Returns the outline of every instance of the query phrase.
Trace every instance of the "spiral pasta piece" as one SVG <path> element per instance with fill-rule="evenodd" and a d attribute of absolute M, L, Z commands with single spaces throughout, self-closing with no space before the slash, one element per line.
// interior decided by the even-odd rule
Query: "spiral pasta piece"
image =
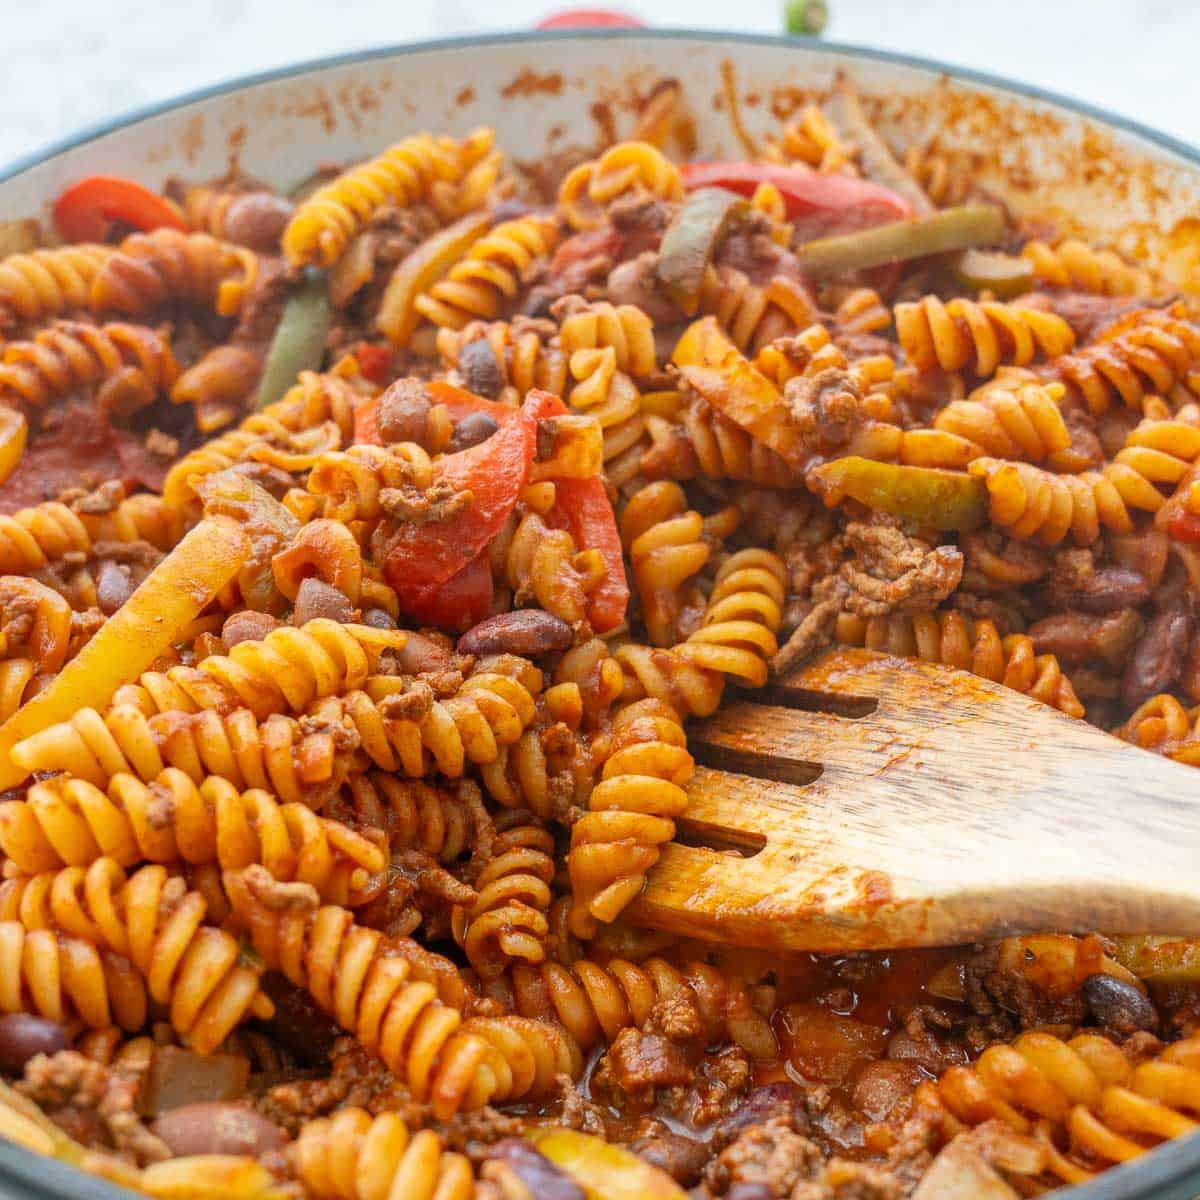
<path fill-rule="evenodd" d="M 252 867 L 249 871 L 225 873 L 224 882 L 235 920 L 269 968 L 281 971 L 292 983 L 307 990 L 315 1003 L 358 1039 L 366 1050 L 380 1058 L 417 1101 L 429 1101 L 438 1120 L 507 1097 L 499 1088 L 506 1073 L 504 1061 L 489 1041 L 464 1030 L 461 1007 L 439 1000 L 438 987 L 430 978 L 419 978 L 421 960 L 436 957 L 414 945 L 408 952 L 403 941 L 357 924 L 348 910 L 334 905 L 313 909 L 268 907 L 255 889 L 264 885 Z"/>
<path fill-rule="evenodd" d="M 369 445 L 354 445 L 343 451 L 334 451 L 320 456 L 309 473 L 306 483 L 307 490 L 322 500 L 324 518 L 347 523 L 360 520 L 373 521 L 384 513 L 379 497 L 382 489 L 409 486 L 425 492 L 433 482 L 433 465 L 428 452 L 415 443 L 399 443 L 384 447 Z"/>
<path fill-rule="evenodd" d="M 217 186 L 199 185 L 187 188 L 183 205 L 186 219 L 192 228 L 226 242 L 236 243 L 260 251 L 277 250 L 282 231 L 294 211 L 290 201 L 267 190 L 244 190 Z"/>
<path fill-rule="evenodd" d="M 697 473 L 708 478 L 742 480 L 758 487 L 777 488 L 798 488 L 801 483 L 799 475 L 776 453 L 713 408 L 701 398 L 695 396 L 683 409 L 678 430 L 685 438 Z M 660 441 L 666 430 L 654 428 L 658 418 L 646 417 L 647 424 Z M 685 460 L 682 472 L 674 477 L 687 477 L 692 473 L 690 461 Z"/>
<path fill-rule="evenodd" d="M 776 275 L 764 287 L 752 283 L 747 275 L 734 267 L 708 264 L 701 285 L 698 311 L 700 315 L 713 315 L 739 349 L 745 352 L 755 352 L 775 339 L 809 326 L 817 315 L 804 286 L 786 275 Z"/>
<path fill-rule="evenodd" d="M 35 335 L 32 340 L 11 342 L 4 347 L 0 364 L 0 400 L 24 409 L 39 409 L 81 387 L 99 386 L 102 408 L 108 400 L 136 407 L 151 403 L 161 392 L 169 390 L 178 375 L 178 367 L 168 342 L 157 331 L 141 326 L 114 322 L 99 326 L 61 319 Z"/>
<path fill-rule="evenodd" d="M 160 228 L 147 233 L 135 233 L 124 239 L 93 279 L 89 301 L 94 312 L 117 312 L 139 317 L 172 302 L 213 306 L 220 316 L 235 316 L 258 276 L 258 257 L 247 248 L 220 241 L 205 233 L 187 233 L 171 228 Z"/>
<path fill-rule="evenodd" d="M 1017 633 L 1002 637 L 994 622 L 986 618 L 973 620 L 953 609 L 933 613 L 913 614 L 896 613 L 866 620 L 849 613 L 839 615 L 835 635 L 838 642 L 958 668 L 1001 684 L 1046 703 L 1070 716 L 1083 717 L 1086 713 L 1055 654 L 1036 655 L 1031 638 Z"/>
<path fill-rule="evenodd" d="M 683 1000 L 697 1012 L 710 1041 L 733 1041 L 756 1059 L 769 1060 L 777 1053 L 776 1041 L 766 1018 L 756 1011 L 744 986 L 725 975 L 717 968 L 701 962 L 690 962 L 679 967 L 658 956 L 637 964 L 617 958 L 603 964 L 585 957 L 572 963 L 514 964 L 505 979 L 516 1012 L 533 1019 L 553 1018 L 560 1022 L 585 1052 L 614 1040 L 624 1028 L 644 1026 L 655 1008 L 668 1000 Z"/>
<path fill-rule="evenodd" d="M 408 635 L 400 630 L 383 630 L 318 618 L 298 627 L 280 626 L 260 641 L 243 641 L 225 655 L 211 655 L 196 667 L 174 666 L 163 672 L 144 672 L 137 684 L 117 689 L 115 704 L 132 704 L 148 715 L 158 712 L 196 712 L 208 707 L 222 713 L 248 707 L 260 721 L 275 713 L 301 713 L 315 700 L 361 688 L 386 650 L 402 650 Z"/>
<path fill-rule="evenodd" d="M 1155 291 L 1155 282 L 1149 271 L 1128 263 L 1114 251 L 1094 247 L 1077 239 L 1066 239 L 1051 245 L 1036 238 L 1022 246 L 1021 255 L 1032 266 L 1034 277 L 1040 283 L 1102 295 L 1152 295 Z"/>
<path fill-rule="evenodd" d="M 373 1117 L 361 1108 L 345 1107 L 328 1117 L 305 1121 L 291 1152 L 296 1175 L 308 1193 L 320 1200 L 453 1200 L 472 1200 L 475 1195 L 474 1171 L 465 1155 L 444 1151 L 440 1139 L 432 1129 L 411 1132 L 398 1113 L 386 1112 Z"/>
<path fill-rule="evenodd" d="M 436 184 L 460 185 L 473 167 L 486 159 L 491 150 L 492 138 L 491 130 L 478 130 L 460 143 L 422 133 L 398 142 L 373 159 L 352 167 L 300 203 L 283 233 L 282 247 L 291 266 L 331 266 L 341 255 L 352 238 L 363 229 L 375 214 L 387 206 L 405 207 L 432 196 Z"/>
<path fill-rule="evenodd" d="M 281 804 L 268 792 L 257 788 L 240 791 L 227 780 L 211 775 L 198 785 L 177 768 L 165 768 L 146 784 L 131 774 L 115 773 L 104 790 L 82 779 L 62 775 L 32 785 L 25 799 L 0 804 L 0 846 L 19 869 L 31 874 L 87 865 L 104 856 L 127 868 L 142 860 L 163 864 L 182 862 L 197 866 L 213 863 L 229 871 L 260 863 L 279 881 L 311 884 L 324 899 L 344 901 L 387 865 L 381 836 L 370 837 L 337 821 L 320 817 L 302 803 Z"/>
<path fill-rule="evenodd" d="M 1058 404 L 1066 391 L 1060 383 L 1014 382 L 1010 390 L 999 383 L 979 388 L 965 400 L 953 401 L 939 412 L 934 421 L 934 428 L 961 436 L 980 446 L 991 457 L 1040 462 L 1070 446 L 1070 436 Z"/>
<path fill-rule="evenodd" d="M 1047 1032 L 1033 1031 L 1022 1034 L 1010 1045 L 990 1045 L 973 1066 L 951 1066 L 936 1083 L 922 1084 L 918 1095 L 969 1127 L 997 1119 L 1020 1134 L 1033 1134 L 1044 1152 L 1044 1171 L 1065 1183 L 1083 1182 L 1105 1166 L 1135 1159 L 1163 1141 L 1187 1135 L 1197 1128 L 1200 1115 L 1200 1039 L 1192 1037 L 1165 1047 L 1157 1056 L 1134 1066 L 1119 1047 L 1100 1035 L 1084 1033 L 1065 1041 Z"/>
<path fill-rule="evenodd" d="M 702 539 L 703 521 L 699 513 L 689 509 L 683 490 L 676 482 L 660 481 L 643 486 L 629 501 L 621 517 L 620 532 L 630 560 L 648 635 L 654 645 L 669 646 L 677 640 L 679 618 L 686 602 L 696 599 L 685 590 L 686 583 L 698 574 L 709 558 L 710 548 Z"/>
<path fill-rule="evenodd" d="M 559 339 L 563 351 L 569 358 L 578 351 L 610 348 L 614 351 L 615 369 L 635 378 L 642 378 L 654 372 L 657 365 L 652 318 L 645 311 L 633 305 L 626 304 L 615 306 L 605 301 L 581 305 L 564 317 L 559 325 Z"/>
<path fill-rule="evenodd" d="M 1141 411 L 1147 397 L 1156 394 L 1180 404 L 1192 401 L 1200 391 L 1200 377 L 1196 369 L 1200 359 L 1200 333 L 1171 310 L 1143 310 L 1131 315 L 1097 341 L 1048 363 L 1047 372 L 1067 385 L 1069 393 L 1082 397 L 1093 414 L 1099 416 L 1117 404 Z"/>
<path fill-rule="evenodd" d="M 171 390 L 172 403 L 191 404 L 196 412 L 196 428 L 202 433 L 209 433 L 228 424 L 246 407 L 259 383 L 262 370 L 262 360 L 258 354 L 248 348 L 232 345 L 218 345 L 180 375 Z"/>
<path fill-rule="evenodd" d="M 898 339 L 908 361 L 920 371 L 938 368 L 948 372 L 968 370 L 981 377 L 991 376 L 1001 364 L 1027 365 L 1039 355 L 1054 357 L 1068 353 L 1074 347 L 1075 334 L 1065 320 L 1054 313 L 1015 304 L 957 298 L 944 302 L 935 295 L 927 295 L 917 302 L 896 304 L 894 314 Z"/>
<path fill-rule="evenodd" d="M 444 863 L 453 862 L 463 856 L 478 840 L 482 826 L 489 822 L 476 786 L 465 780 L 452 791 L 419 779 L 405 779 L 381 770 L 352 776 L 344 782 L 344 797 L 337 806 L 338 816 L 345 812 L 353 825 L 382 830 L 392 849 L 417 849 Z"/>
<path fill-rule="evenodd" d="M 600 922 L 610 923 L 644 888 L 646 873 L 658 861 L 661 846 L 675 836 L 675 818 L 687 809 L 687 794 L 684 788 L 694 769 L 679 716 L 669 705 L 649 698 L 626 705 L 615 715 L 600 781 L 589 795 L 588 810 L 574 825 L 567 861 L 574 901 L 570 924 L 577 937 L 592 937 Z"/>
<path fill-rule="evenodd" d="M 580 164 L 564 178 L 558 192 L 558 207 L 573 228 L 579 230 L 598 227 L 601 223 L 600 211 L 619 198 L 628 195 L 647 196 L 665 200 L 680 200 L 684 195 L 683 179 L 678 167 L 649 142 L 628 141 L 612 146 L 597 159 Z"/>
<path fill-rule="evenodd" d="M 618 353 L 614 347 L 609 347 L 576 350 L 569 359 L 570 376 L 576 381 L 568 394 L 568 402 L 572 408 L 597 420 L 601 428 L 603 440 L 603 457 L 606 468 L 611 474 L 614 466 L 623 475 L 619 465 L 624 457 L 639 459 L 645 425 L 641 413 L 641 395 L 630 377 L 617 369 Z"/>
<path fill-rule="evenodd" d="M 172 1027 L 197 1053 L 211 1053 L 248 1015 L 269 1016 L 274 1008 L 258 988 L 262 967 L 243 963 L 236 939 L 206 922 L 207 904 L 198 891 L 189 891 L 183 878 L 158 865 L 145 866 L 127 878 L 121 866 L 111 858 L 99 858 L 87 867 L 77 866 L 7 881 L 0 886 L 0 912 L 3 926 L 13 920 L 30 933 L 49 930 L 130 960 L 145 980 L 150 999 L 167 1009 Z"/>
<path fill-rule="evenodd" d="M 557 243 L 557 231 L 553 220 L 537 216 L 526 216 L 501 223 L 471 245 L 461 260 L 454 265 L 445 277 L 415 299 L 414 308 L 436 326 L 461 329 L 474 319 L 491 320 L 497 316 L 502 305 L 516 297 L 521 283 L 536 263 L 549 255 Z"/>
<path fill-rule="evenodd" d="M 1020 539 L 1037 538 L 1046 545 L 1057 545 L 1069 534 L 1076 545 L 1091 545 L 1098 539 L 1102 527 L 1117 533 L 1129 533 L 1134 528 L 1129 504 L 1139 507 L 1145 502 L 1147 482 L 1133 471 L 1106 469 L 1104 473 L 1084 472 L 1078 475 L 1058 475 L 1026 463 L 983 457 L 970 462 L 969 472 L 984 482 L 988 494 L 990 523 L 1008 536 Z"/>
<path fill-rule="evenodd" d="M 473 882 L 478 894 L 471 908 L 457 907 L 452 914 L 452 932 L 475 970 L 484 981 L 499 976 L 509 962 L 518 959 L 532 963 L 544 961 L 549 927 L 546 915 L 551 902 L 550 884 L 555 872 L 553 835 L 539 825 L 527 824 L 506 829 L 494 839 L 493 856 Z"/>
<path fill-rule="evenodd" d="M 516 742 L 536 715 L 534 698 L 525 681 L 497 672 L 482 670 L 471 675 L 452 697 L 437 699 L 428 685 L 397 677 L 374 678 L 366 690 L 349 690 L 328 706 L 331 717 L 347 719 L 358 734 L 361 751 L 379 769 L 418 778 L 435 771 L 450 778 L 461 778 L 469 764 L 495 763 L 502 747 Z"/>
<path fill-rule="evenodd" d="M 87 1029 L 106 1029 L 114 1024 L 129 1032 L 138 1030 L 146 1024 L 148 1005 L 145 982 L 135 967 L 124 957 L 102 950 L 89 941 L 43 929 L 29 931 L 17 920 L 0 921 L 0 1011 L 7 1013 L 31 1013 L 62 1024 L 74 1017 Z"/>
<path fill-rule="evenodd" d="M 71 607 L 60 594 L 47 586 L 27 576 L 0 575 L 0 659 L 24 659 L 32 661 L 42 674 L 52 674 L 60 669 L 67 656 L 71 635 Z"/>
<path fill-rule="evenodd" d="M 10 255 L 0 260 L 0 321 L 38 323 L 73 310 L 88 309 L 92 282 L 115 251 L 113 247 L 99 244 L 81 243 Z"/>
<path fill-rule="evenodd" d="M 0 721 L 7 720 L 25 701 L 29 687 L 36 673 L 36 664 L 29 658 L 11 658 L 0 662 Z"/>
<path fill-rule="evenodd" d="M 501 321 L 473 321 L 457 330 L 447 326 L 440 327 L 436 336 L 436 346 L 442 362 L 447 368 L 461 369 L 462 356 L 467 347 L 472 347 L 471 353 L 483 352 L 478 343 L 483 343 L 498 375 L 496 399 L 517 404 L 531 388 L 541 388 L 561 396 L 566 394 L 568 377 L 566 356 L 557 342 L 542 327 L 545 323 L 519 318 L 512 323 Z"/>

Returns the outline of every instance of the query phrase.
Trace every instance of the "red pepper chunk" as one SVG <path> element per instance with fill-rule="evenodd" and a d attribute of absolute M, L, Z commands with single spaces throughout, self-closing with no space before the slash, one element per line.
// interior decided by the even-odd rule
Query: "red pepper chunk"
<path fill-rule="evenodd" d="M 1185 510 L 1181 510 L 1171 516 L 1167 524 L 1167 532 L 1170 537 L 1181 542 L 1194 543 L 1200 543 L 1200 514 L 1193 513 Z"/>
<path fill-rule="evenodd" d="M 515 506 L 526 483 L 536 448 L 537 421 L 561 403 L 548 393 L 533 390 L 519 410 L 507 410 L 506 420 L 489 439 L 471 448 L 443 457 L 434 465 L 434 485 L 445 485 L 451 493 L 469 491 L 471 502 L 448 520 L 399 526 L 391 542 L 384 565 L 385 579 L 400 594 L 424 593 L 441 584 L 467 566 L 494 538 Z"/>
<path fill-rule="evenodd" d="M 110 176 L 90 176 L 68 187 L 60 195 L 53 206 L 53 219 L 58 230 L 68 241 L 103 242 L 116 222 L 144 231 L 165 227 L 186 231 L 188 227 L 178 206 L 159 194 L 132 180 Z"/>
<path fill-rule="evenodd" d="M 493 598 L 493 580 L 489 553 L 486 547 L 463 569 L 441 584 L 426 590 L 413 589 L 397 590 L 402 614 L 422 625 L 430 625 L 453 633 L 464 633 L 488 616 Z"/>
<path fill-rule="evenodd" d="M 587 616 L 595 632 L 603 633 L 615 628 L 624 621 L 630 592 L 625 572 L 622 549 L 614 512 L 601 479 L 555 479 L 556 507 L 561 513 L 578 549 L 597 549 L 605 562 L 605 575 L 588 596 Z"/>
<path fill-rule="evenodd" d="M 688 190 L 718 186 L 750 198 L 761 183 L 774 184 L 784 201 L 788 220 L 796 224 L 798 240 L 810 240 L 839 233 L 844 233 L 912 216 L 911 206 L 903 196 L 881 185 L 855 177 L 833 173 L 820 173 L 807 168 L 745 162 L 695 162 L 682 165 L 684 184 Z"/>

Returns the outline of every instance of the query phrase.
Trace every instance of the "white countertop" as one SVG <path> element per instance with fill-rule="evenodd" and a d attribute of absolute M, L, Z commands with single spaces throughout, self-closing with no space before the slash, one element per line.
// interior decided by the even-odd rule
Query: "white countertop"
<path fill-rule="evenodd" d="M 296 61 L 388 43 L 498 28 L 496 12 L 503 12 L 506 26 L 524 28 L 545 13 L 577 5 L 567 0 L 232 0 L 4 0 L 3 40 L 0 44 L 0 166 L 91 123 L 227 78 Z M 973 0 L 829 0 L 832 16 L 826 35 L 833 39 L 923 55 L 1002 74 L 1084 99 L 1200 144 L 1200 88 L 1194 54 L 1200 42 L 1200 4 L 1166 0 L 1008 0 L 1003 4 Z M 761 32 L 780 31 L 783 0 L 618 0 L 613 4 L 656 24 L 738 28 Z M 582 0 L 579 6 L 604 7 L 610 0 Z"/>

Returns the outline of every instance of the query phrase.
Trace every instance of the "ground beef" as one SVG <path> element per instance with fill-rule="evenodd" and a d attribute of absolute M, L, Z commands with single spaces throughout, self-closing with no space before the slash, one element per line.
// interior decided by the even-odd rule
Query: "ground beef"
<path fill-rule="evenodd" d="M 855 555 L 854 561 L 843 564 L 841 575 L 851 589 L 846 604 L 847 609 L 864 617 L 882 616 L 895 611 L 912 613 L 932 610 L 957 587 L 962 577 L 963 556 L 956 547 L 945 545 L 936 548 L 889 525 L 852 522 L 846 527 L 846 542 Z"/>
<path fill-rule="evenodd" d="M 784 388 L 784 398 L 805 449 L 812 455 L 828 456 L 842 450 L 863 427 L 867 420 L 860 383 L 850 371 L 842 368 L 830 367 L 811 375 L 801 374 L 788 380 Z M 788 339 L 781 339 L 774 344 L 786 355 Z"/>
<path fill-rule="evenodd" d="M 904 1193 L 900 1183 L 889 1171 L 866 1164 L 834 1158 L 813 1179 L 800 1182 L 793 1189 L 788 1200 L 900 1200 Z"/>
<path fill-rule="evenodd" d="M 836 618 L 844 608 L 850 593 L 850 586 L 838 576 L 827 576 L 816 583 L 812 590 L 812 604 L 786 642 L 771 659 L 771 668 L 777 674 L 783 674 L 797 666 L 813 654 L 831 644 Z"/>
<path fill-rule="evenodd" d="M 50 1056 L 38 1054 L 27 1063 L 23 1080 L 16 1085 L 18 1090 L 35 1102 L 72 1137 L 90 1147 L 110 1151 L 139 1165 L 162 1161 L 172 1156 L 168 1146 L 144 1126 L 135 1109 L 140 1078 L 105 1066 L 74 1051 L 64 1050 Z"/>
<path fill-rule="evenodd" d="M 746 1129 L 711 1162 L 704 1174 L 710 1190 L 722 1196 L 738 1183 L 757 1183 L 763 1185 L 773 1200 L 785 1200 L 799 1182 L 810 1178 L 821 1166 L 824 1157 L 818 1145 L 796 1130 L 788 1116 L 778 1116 Z"/>

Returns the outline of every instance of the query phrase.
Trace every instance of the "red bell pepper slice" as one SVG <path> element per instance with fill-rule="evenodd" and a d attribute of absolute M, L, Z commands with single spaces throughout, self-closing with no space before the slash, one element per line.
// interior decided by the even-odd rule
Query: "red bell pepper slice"
<path fill-rule="evenodd" d="M 610 10 L 574 9 L 552 14 L 537 22 L 534 28 L 543 30 L 556 29 L 618 27 L 623 28 L 645 28 L 644 22 L 624 13 Z"/>
<path fill-rule="evenodd" d="M 484 548 L 467 566 L 444 582 L 426 590 L 412 589 L 396 590 L 402 613 L 419 624 L 435 626 L 449 632 L 462 633 L 476 625 L 490 613 L 493 597 L 493 580 L 488 550 Z"/>
<path fill-rule="evenodd" d="M 589 622 L 598 634 L 614 629 L 624 621 L 630 592 L 625 572 L 621 543 L 613 510 L 603 483 L 599 478 L 585 479 L 563 479 L 555 479 L 556 509 L 560 511 L 566 528 L 572 535 L 578 549 L 595 549 L 600 551 L 605 563 L 605 575 L 588 596 L 587 613 Z"/>
<path fill-rule="evenodd" d="M 785 203 L 787 218 L 796 225 L 799 240 L 805 241 L 838 233 L 844 233 L 912 216 L 912 207 L 903 196 L 879 184 L 852 176 L 833 173 L 820 173 L 803 166 L 792 166 L 742 162 L 696 162 L 684 164 L 681 170 L 687 190 L 718 186 L 750 198 L 761 183 L 772 183 L 779 191 Z"/>
<path fill-rule="evenodd" d="M 515 506 L 526 483 L 535 453 L 538 420 L 562 403 L 548 393 L 532 389 L 519 411 L 505 410 L 511 414 L 491 437 L 474 447 L 445 456 L 434 465 L 434 484 L 446 484 L 452 492 L 471 491 L 471 504 L 448 520 L 398 526 L 384 562 L 385 579 L 399 593 L 425 592 L 441 584 L 468 565 L 494 538 Z"/>
<path fill-rule="evenodd" d="M 98 242 L 105 240 L 116 222 L 145 231 L 163 227 L 186 231 L 188 227 L 181 211 L 173 202 L 137 182 L 119 177 L 97 175 L 85 178 L 63 190 L 53 206 L 53 221 L 63 237 L 71 241 Z"/>
<path fill-rule="evenodd" d="M 1181 509 L 1170 517 L 1167 523 L 1167 531 L 1169 536 L 1176 540 L 1189 543 L 1200 543 L 1200 515 Z"/>
<path fill-rule="evenodd" d="M 352 352 L 361 373 L 364 377 L 379 386 L 385 385 L 390 381 L 392 362 L 391 349 L 366 342 L 358 342 Z"/>

